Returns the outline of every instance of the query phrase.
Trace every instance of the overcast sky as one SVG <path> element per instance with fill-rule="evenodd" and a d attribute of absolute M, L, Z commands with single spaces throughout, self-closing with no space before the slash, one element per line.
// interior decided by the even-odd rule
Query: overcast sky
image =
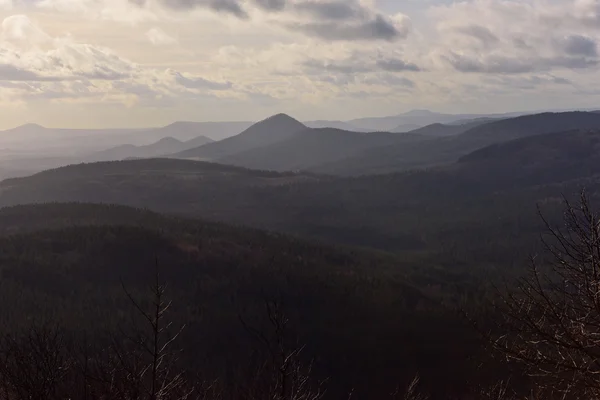
<path fill-rule="evenodd" d="M 316 0 L 0 0 L 0 129 L 32 121 L 54 127 L 156 126 L 179 120 L 257 120 L 282 111 L 301 119 L 338 119 L 397 114 L 408 110 L 425 108 L 443 112 L 489 112 L 586 107 L 595 107 L 600 99 L 600 81 L 597 41 L 600 37 L 600 0 Z"/>

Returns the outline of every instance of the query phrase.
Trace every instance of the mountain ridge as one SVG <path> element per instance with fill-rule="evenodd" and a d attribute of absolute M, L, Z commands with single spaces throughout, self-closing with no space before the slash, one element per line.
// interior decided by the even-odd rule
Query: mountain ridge
<path fill-rule="evenodd" d="M 276 114 L 253 125 L 239 134 L 217 142 L 211 143 L 195 148 L 172 154 L 169 156 L 175 158 L 186 158 L 204 160 L 215 160 L 259 147 L 270 145 L 286 139 L 298 132 L 302 130 L 309 129 L 302 123 L 286 114 Z"/>

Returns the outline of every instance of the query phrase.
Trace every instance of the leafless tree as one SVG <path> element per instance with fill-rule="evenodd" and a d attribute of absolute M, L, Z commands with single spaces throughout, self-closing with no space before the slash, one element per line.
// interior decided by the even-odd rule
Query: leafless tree
<path fill-rule="evenodd" d="M 74 379 L 73 372 L 73 358 L 69 355 L 68 342 L 64 334 L 57 328 L 49 326 L 33 326 L 24 335 L 16 336 L 5 336 L 0 343 L 0 386 L 2 390 L 2 398 L 14 400 L 39 399 L 57 400 L 65 398 Z"/>
<path fill-rule="evenodd" d="M 419 391 L 419 386 L 420 378 L 417 374 L 404 390 L 401 390 L 399 387 L 392 395 L 392 399 L 396 400 L 427 400 L 429 397 Z"/>
<path fill-rule="evenodd" d="M 321 400 L 324 396 L 321 383 L 315 383 L 312 374 L 312 363 L 306 364 L 302 362 L 301 357 L 304 346 L 290 340 L 289 335 L 289 320 L 278 301 L 265 300 L 266 315 L 271 329 L 267 332 L 254 328 L 248 324 L 240 317 L 243 327 L 268 351 L 269 359 L 264 362 L 258 370 L 253 384 L 242 389 L 242 398 L 249 400 Z"/>
<path fill-rule="evenodd" d="M 143 329 L 135 329 L 135 333 L 131 334 L 123 330 L 118 334 L 111 337 L 109 346 L 99 354 L 94 352 L 91 359 L 85 359 L 86 380 L 89 392 L 94 394 L 89 398 L 100 399 L 131 400 L 178 400 L 203 398 L 187 381 L 182 370 L 177 367 L 179 350 L 174 348 L 175 342 L 184 328 L 183 326 L 171 332 L 172 324 L 167 317 L 172 302 L 165 300 L 166 285 L 161 282 L 158 272 L 150 289 L 151 305 L 146 310 L 123 285 L 123 290 L 143 322 Z"/>
<path fill-rule="evenodd" d="M 492 343 L 503 355 L 525 367 L 527 374 L 535 379 L 536 384 L 540 389 L 540 396 L 547 398 L 582 399 L 597 399 L 600 395 L 600 217 L 592 210 L 589 199 L 583 191 L 575 204 L 565 200 L 564 227 L 558 228 L 551 225 L 540 212 L 548 234 L 543 239 L 545 258 L 532 258 L 530 274 L 519 281 L 517 290 L 507 290 L 496 307 L 502 316 L 502 322 L 498 327 L 504 334 L 493 336 Z"/>

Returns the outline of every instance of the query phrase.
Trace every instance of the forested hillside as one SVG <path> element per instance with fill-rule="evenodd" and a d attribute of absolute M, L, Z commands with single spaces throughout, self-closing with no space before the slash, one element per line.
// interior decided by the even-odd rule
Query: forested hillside
<path fill-rule="evenodd" d="M 242 166 L 247 168 L 278 171 L 308 170 L 322 164 L 344 159 L 359 153 L 367 149 L 375 147 L 425 141 L 427 137 L 410 134 L 377 132 L 369 133 L 355 132 L 327 128 L 319 129 L 304 130 L 281 142 L 267 146 L 257 148 L 218 159 L 219 163 Z"/>
<path fill-rule="evenodd" d="M 275 234 L 196 221 L 179 219 L 124 207 L 77 204 L 8 207 L 0 211 L 0 250 L 1 296 L 3 304 L 13 304 L 2 315 L 1 322 L 4 332 L 17 332 L 33 322 L 50 321 L 73 333 L 91 332 L 96 335 L 127 323 L 131 313 L 121 283 L 139 299 L 156 272 L 156 259 L 161 278 L 168 282 L 174 321 L 188 324 L 181 341 L 186 345 L 185 364 L 204 373 L 207 379 L 223 379 L 252 361 L 253 338 L 244 329 L 238 318 L 264 328 L 262 311 L 265 300 L 275 299 L 285 307 L 295 338 L 306 346 L 303 358 L 315 360 L 315 379 L 329 378 L 328 387 L 335 398 L 354 389 L 357 396 L 386 395 L 418 372 L 427 384 L 437 382 L 433 395 L 442 396 L 448 390 L 465 390 L 466 381 L 476 375 L 469 357 L 481 357 L 474 336 L 443 304 L 458 300 L 456 285 L 463 284 L 459 275 L 433 270 L 390 255 L 322 245 Z M 452 347 L 438 340 L 441 329 Z"/>
<path fill-rule="evenodd" d="M 333 162 L 312 168 L 315 172 L 349 176 L 371 174 L 379 174 L 455 163 L 460 157 L 478 149 L 494 144 L 531 136 L 579 129 L 592 130 L 600 128 L 600 114 L 593 112 L 567 112 L 565 113 L 547 113 L 530 115 L 478 124 L 470 129 L 458 135 L 438 138 L 428 141 L 394 145 L 370 149 L 341 161 Z"/>

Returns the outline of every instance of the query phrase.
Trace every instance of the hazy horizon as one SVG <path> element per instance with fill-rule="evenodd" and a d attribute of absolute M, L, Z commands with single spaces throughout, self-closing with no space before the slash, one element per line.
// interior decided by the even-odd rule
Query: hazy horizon
<path fill-rule="evenodd" d="M 600 86 L 597 80 L 600 0 L 524 0 L 411 1 L 369 0 L 227 0 L 208 1 L 150 0 L 56 0 L 24 1 L 4 0 L 0 2 L 0 78 L 1 130 L 29 123 L 68 128 L 147 127 L 167 125 L 174 121 L 258 121 L 281 111 L 301 120 L 338 120 L 399 114 L 414 109 L 428 109 L 444 113 L 497 113 L 567 108 L 591 108 L 597 102 Z"/>
<path fill-rule="evenodd" d="M 590 107 L 580 107 L 578 108 L 548 109 L 511 109 L 486 113 L 472 113 L 468 111 L 447 113 L 439 111 L 426 109 L 412 109 L 394 114 L 364 115 L 346 119 L 320 118 L 308 119 L 297 118 L 293 114 L 282 112 L 277 112 L 254 119 L 243 120 L 239 119 L 221 120 L 216 119 L 198 120 L 189 119 L 185 120 L 174 120 L 156 125 L 145 125 L 141 124 L 123 125 L 102 125 L 96 126 L 92 125 L 72 126 L 50 125 L 29 121 L 16 125 L 5 127 L 0 123 L 0 130 L 10 130 L 25 127 L 38 127 L 46 129 L 99 130 L 117 130 L 121 129 L 142 130 L 147 130 L 165 127 L 179 123 L 213 123 L 217 124 L 238 123 L 256 123 L 278 114 L 285 114 L 301 122 L 325 122 L 329 121 L 334 122 L 350 122 L 361 119 L 380 119 L 400 116 L 414 112 L 429 112 L 433 114 L 464 115 L 484 116 L 489 115 L 518 114 L 534 114 L 548 112 L 595 111 L 600 108 Z"/>

